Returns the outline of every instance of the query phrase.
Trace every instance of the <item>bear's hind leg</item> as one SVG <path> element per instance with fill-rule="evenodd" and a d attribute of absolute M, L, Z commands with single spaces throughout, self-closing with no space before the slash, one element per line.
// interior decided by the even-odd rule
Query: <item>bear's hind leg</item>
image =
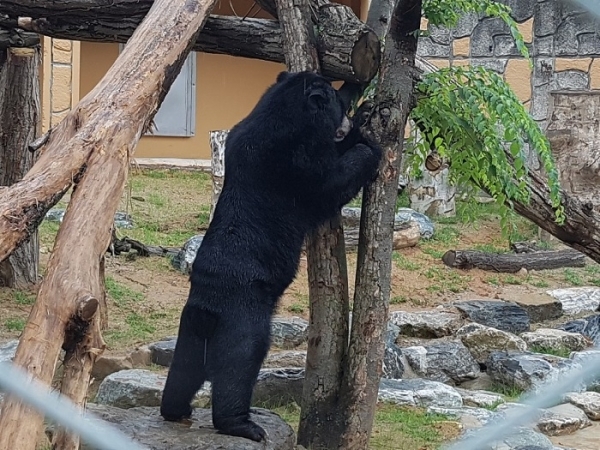
<path fill-rule="evenodd" d="M 258 442 L 264 440 L 266 433 L 261 427 L 250 420 L 249 416 L 253 389 L 261 366 L 269 348 L 270 324 L 268 318 L 260 325 L 253 321 L 243 324 L 237 323 L 232 325 L 222 333 L 218 332 L 209 348 L 209 358 L 213 355 L 215 359 L 211 358 L 210 377 L 212 384 L 212 408 L 213 424 L 219 433 L 247 438 Z M 219 362 L 213 366 L 214 360 Z"/>
<path fill-rule="evenodd" d="M 190 417 L 192 412 L 191 403 L 195 395 L 207 378 L 206 367 L 206 351 L 209 337 L 213 334 L 218 320 L 216 316 L 189 303 L 183 308 L 176 346 L 172 363 L 171 363 L 161 402 L 161 416 L 167 421 L 177 421 Z"/>

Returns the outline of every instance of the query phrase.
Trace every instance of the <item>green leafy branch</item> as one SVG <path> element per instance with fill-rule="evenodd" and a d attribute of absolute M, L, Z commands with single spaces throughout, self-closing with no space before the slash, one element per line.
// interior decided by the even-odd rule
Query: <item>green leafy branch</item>
<path fill-rule="evenodd" d="M 474 184 L 490 193 L 501 204 L 512 206 L 513 201 L 526 204 L 529 200 L 528 171 L 525 150 L 527 146 L 537 154 L 547 176 L 552 205 L 555 209 L 557 222 L 564 220 L 564 210 L 561 205 L 560 186 L 549 144 L 544 134 L 511 89 L 498 74 L 483 67 L 450 67 L 426 75 L 417 88 L 417 105 L 410 116 L 418 125 L 421 132 L 418 137 L 412 136 L 408 154 L 413 171 L 420 168 L 433 147 L 441 157 L 450 161 L 450 177 L 454 184 Z M 507 225 L 508 209 L 502 214 L 503 228 Z"/>

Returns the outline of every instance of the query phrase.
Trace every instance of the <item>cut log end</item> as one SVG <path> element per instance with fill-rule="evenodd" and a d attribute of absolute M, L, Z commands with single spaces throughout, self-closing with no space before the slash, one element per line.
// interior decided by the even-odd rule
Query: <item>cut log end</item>
<path fill-rule="evenodd" d="M 88 322 L 93 318 L 97 311 L 99 306 L 99 301 L 95 297 L 90 294 L 86 294 L 80 298 L 77 302 L 78 306 L 77 311 L 77 316 L 82 320 Z"/>
<path fill-rule="evenodd" d="M 376 34 L 373 31 L 369 30 L 361 33 L 351 53 L 351 65 L 357 79 L 368 81 L 372 80 L 378 71 L 381 59 L 381 46 Z"/>

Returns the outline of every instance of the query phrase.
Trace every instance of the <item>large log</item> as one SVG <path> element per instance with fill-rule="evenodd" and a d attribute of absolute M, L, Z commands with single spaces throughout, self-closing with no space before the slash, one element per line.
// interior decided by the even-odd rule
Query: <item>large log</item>
<path fill-rule="evenodd" d="M 555 269 L 563 267 L 584 267 L 586 264 L 585 259 L 585 255 L 575 250 L 567 249 L 569 250 L 549 251 L 544 251 L 529 253 L 509 254 L 498 254 L 469 250 L 449 250 L 442 256 L 442 260 L 446 266 L 454 268 L 467 270 L 474 268 L 502 273 L 518 273 L 521 269 L 532 270 L 542 270 Z"/>
<path fill-rule="evenodd" d="M 215 0 L 157 0 L 115 63 L 96 87 L 71 111 L 50 136 L 41 157 L 22 181 L 4 191 L 0 201 L 0 261 L 19 238 L 39 220 L 39 211 L 54 201 L 77 180 L 77 184 L 58 233 L 47 271 L 15 355 L 14 362 L 28 371 L 32 376 L 49 385 L 52 379 L 61 346 L 78 360 L 72 362 L 70 374 L 72 381 L 64 380 L 63 390 L 78 404 L 83 404 L 93 362 L 104 347 L 99 331 L 97 311 L 104 294 L 101 277 L 103 257 L 110 241 L 113 220 L 125 183 L 130 158 L 140 137 L 149 124 L 180 70 Z M 8 395 L 4 401 L 0 417 L 0 450 L 34 450 L 43 419 L 39 413 L 21 403 L 18 398 Z M 77 437 L 56 442 L 54 447 L 61 450 L 77 448 Z"/>
<path fill-rule="evenodd" d="M 134 2 L 126 0 L 117 0 L 110 2 L 80 0 L 44 3 L 44 8 L 40 8 L 39 2 L 27 1 L 21 2 L 0 2 L 0 13 L 22 18 L 14 23 L 24 29 L 53 37 L 77 40 L 103 42 L 126 42 L 144 16 L 153 0 L 141 0 Z M 380 60 L 380 44 L 375 33 L 357 18 L 349 7 L 333 4 L 319 12 L 317 25 L 318 29 L 317 50 L 323 74 L 333 79 L 367 83 L 376 74 Z M 279 22 L 270 19 L 241 18 L 230 16 L 210 16 L 194 47 L 194 51 L 245 57 L 277 62 L 285 61 Z M 87 5 L 84 13 L 72 4 Z"/>

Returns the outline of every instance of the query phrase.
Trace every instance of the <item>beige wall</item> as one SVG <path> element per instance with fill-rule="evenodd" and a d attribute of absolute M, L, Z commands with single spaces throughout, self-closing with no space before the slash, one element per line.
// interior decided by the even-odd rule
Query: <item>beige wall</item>
<path fill-rule="evenodd" d="M 248 114 L 266 88 L 275 81 L 276 74 L 285 69 L 284 64 L 274 63 L 251 59 L 201 53 L 196 53 L 197 62 L 196 105 L 196 128 L 194 137 L 178 137 L 144 136 L 137 147 L 135 156 L 139 158 L 177 158 L 210 159 L 210 150 L 208 140 L 209 131 L 214 130 L 228 129 Z M 80 80 L 79 89 L 81 96 L 86 95 L 99 81 L 118 56 L 118 44 L 101 44 L 82 42 L 80 54 Z M 222 0 L 215 9 L 214 14 L 233 14 L 231 4 L 237 15 L 245 16 L 254 3 L 253 0 L 236 0 L 232 2 Z M 360 14 L 360 0 L 347 0 L 342 2 L 353 6 L 356 13 Z M 263 11 L 255 15 L 251 12 L 250 16 L 267 17 Z"/>

